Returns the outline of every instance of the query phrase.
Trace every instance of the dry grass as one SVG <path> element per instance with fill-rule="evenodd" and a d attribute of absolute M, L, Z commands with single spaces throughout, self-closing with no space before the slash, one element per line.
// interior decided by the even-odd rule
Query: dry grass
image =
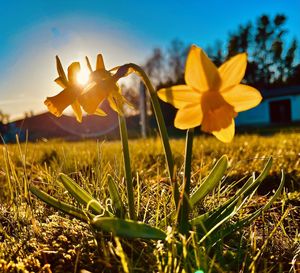
<path fill-rule="evenodd" d="M 89 226 L 55 211 L 30 195 L 27 190 L 27 185 L 31 183 L 58 198 L 74 202 L 62 189 L 56 179 L 58 173 L 63 172 L 69 175 L 104 204 L 108 197 L 106 180 L 107 174 L 111 174 L 118 181 L 121 195 L 126 201 L 124 185 L 122 181 L 123 174 L 120 142 L 101 142 L 89 141 L 70 143 L 59 141 L 51 141 L 18 145 L 2 146 L 4 155 L 0 157 L 0 272 L 78 272 L 81 268 L 94 272 L 121 272 L 125 266 L 120 260 L 120 250 L 116 241 L 107 234 L 96 234 Z M 231 189 L 224 194 L 217 189 L 207 198 L 198 211 L 203 211 L 212 208 L 232 195 L 244 180 L 232 188 L 231 185 L 255 171 L 260 171 L 267 157 L 274 156 L 274 164 L 270 175 L 258 192 L 254 200 L 242 213 L 253 211 L 266 202 L 266 196 L 279 185 L 280 170 L 284 169 L 287 177 L 285 191 L 281 199 L 276 202 L 268 212 L 257 220 L 249 227 L 237 233 L 212 250 L 206 249 L 201 255 L 211 267 L 212 272 L 249 272 L 249 266 L 253 263 L 252 272 L 259 272 L 295 272 L 299 269 L 300 250 L 299 243 L 300 140 L 300 135 L 290 133 L 264 137 L 253 135 L 237 136 L 232 144 L 226 145 L 212 138 L 197 137 L 194 142 L 192 188 L 196 186 L 208 172 L 215 160 L 226 153 L 231 161 L 226 180 L 221 185 Z M 139 220 L 144 220 L 154 225 L 159 224 L 162 218 L 170 209 L 170 192 L 160 139 L 130 140 L 132 171 L 134 176 Z M 165 254 L 177 255 L 175 249 L 162 249 L 152 241 L 144 242 L 139 240 L 127 241 L 122 239 L 122 247 L 131 269 L 136 272 L 156 272 L 163 268 Z M 171 142 L 177 169 L 178 179 L 182 174 L 184 140 L 176 139 Z M 196 266 L 197 259 L 189 261 Z M 178 268 L 182 269 L 179 256 Z M 288 209 L 288 214 L 281 218 Z M 196 250 L 189 246 L 191 252 Z"/>

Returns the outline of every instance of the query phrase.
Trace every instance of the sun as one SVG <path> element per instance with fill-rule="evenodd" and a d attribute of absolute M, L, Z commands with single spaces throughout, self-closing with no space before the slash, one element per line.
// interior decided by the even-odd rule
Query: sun
<path fill-rule="evenodd" d="M 76 78 L 78 84 L 83 85 L 87 84 L 88 80 L 89 80 L 90 72 L 87 68 L 83 67 L 84 68 L 81 68 L 80 72 L 77 73 Z"/>

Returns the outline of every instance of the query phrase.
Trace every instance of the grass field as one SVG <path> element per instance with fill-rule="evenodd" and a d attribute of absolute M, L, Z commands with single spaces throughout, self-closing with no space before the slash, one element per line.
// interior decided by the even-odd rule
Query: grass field
<path fill-rule="evenodd" d="M 219 186 L 199 206 L 198 211 L 203 212 L 212 209 L 232 196 L 253 172 L 259 173 L 270 155 L 274 158 L 274 163 L 270 174 L 244 209 L 239 212 L 238 218 L 256 210 L 266 202 L 267 198 L 279 185 L 281 168 L 286 173 L 285 187 L 281 196 L 270 209 L 249 226 L 224 239 L 215 246 L 203 245 L 197 246 L 193 236 L 187 241 L 182 237 L 174 238 L 170 237 L 168 243 L 143 240 L 130 240 L 114 238 L 109 234 L 94 231 L 90 226 L 63 214 L 46 205 L 28 192 L 28 185 L 33 184 L 55 197 L 76 205 L 75 201 L 66 193 L 57 180 L 58 174 L 62 172 L 69 175 L 79 184 L 105 205 L 109 205 L 107 185 L 107 174 L 112 175 L 117 182 L 122 199 L 126 200 L 123 173 L 121 147 L 120 142 L 105 142 L 87 141 L 71 143 L 58 140 L 54 141 L 2 146 L 2 154 L 0 161 L 0 272 L 79 272 L 83 269 L 92 272 L 143 272 L 180 272 L 184 270 L 194 272 L 200 268 L 205 272 L 300 272 L 300 240 L 299 233 L 300 211 L 300 135 L 295 133 L 287 133 L 265 137 L 254 135 L 236 136 L 232 144 L 226 145 L 210 137 L 197 137 L 194 143 L 192 173 L 192 189 L 196 188 L 207 174 L 217 159 L 224 154 L 228 155 L 230 165 Z M 169 224 L 164 220 L 172 208 L 171 191 L 160 140 L 155 138 L 144 140 L 130 140 L 132 172 L 134 178 L 136 205 L 139 220 L 166 230 Z M 183 171 L 184 139 L 173 139 L 171 144 L 176 166 L 176 172 L 179 182 Z M 182 240 L 183 249 L 179 249 L 174 241 Z"/>

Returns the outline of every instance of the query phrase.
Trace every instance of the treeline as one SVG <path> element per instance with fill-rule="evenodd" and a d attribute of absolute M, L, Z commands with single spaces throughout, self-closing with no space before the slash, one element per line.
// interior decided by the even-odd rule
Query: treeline
<path fill-rule="evenodd" d="M 286 26 L 287 16 L 280 14 L 273 17 L 266 15 L 262 15 L 254 22 L 249 22 L 240 26 L 234 31 L 229 34 L 227 41 L 217 41 L 213 45 L 204 49 L 217 66 L 231 57 L 241 52 L 248 52 L 248 64 L 245 79 L 245 83 L 261 88 L 300 84 L 300 64 L 297 58 L 298 48 L 298 42 L 295 38 L 289 41 L 286 38 L 288 31 Z M 144 68 L 158 89 L 159 88 L 184 83 L 184 67 L 187 54 L 190 46 L 177 39 L 172 41 L 166 50 L 159 48 L 155 48 L 150 56 L 145 63 Z"/>

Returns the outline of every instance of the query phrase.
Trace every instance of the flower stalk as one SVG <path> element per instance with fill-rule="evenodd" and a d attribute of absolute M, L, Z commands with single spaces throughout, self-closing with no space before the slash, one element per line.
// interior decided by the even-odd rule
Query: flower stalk
<path fill-rule="evenodd" d="M 127 192 L 129 211 L 129 215 L 130 219 L 135 220 L 136 218 L 135 210 L 134 205 L 134 192 L 132 180 L 131 168 L 129 152 L 128 139 L 127 129 L 126 122 L 124 115 L 122 115 L 118 114 L 120 133 L 122 145 L 122 149 L 124 165 L 125 180 Z"/>
<path fill-rule="evenodd" d="M 165 156 L 169 175 L 173 188 L 174 201 L 177 208 L 179 197 L 179 191 L 177 183 L 175 179 L 174 167 L 174 163 L 170 145 L 169 143 L 169 139 L 168 135 L 163 116 L 159 102 L 157 94 L 150 80 L 147 75 L 141 67 L 133 63 L 128 63 L 130 64 L 126 64 L 119 68 L 118 72 L 115 74 L 121 74 L 120 77 L 123 76 L 122 73 L 128 73 L 128 71 L 132 71 L 136 73 L 140 77 L 147 88 L 149 93 L 150 97 L 157 123 L 163 146 Z"/>
<path fill-rule="evenodd" d="M 190 209 L 189 198 L 190 193 L 191 171 L 192 152 L 194 133 L 194 128 L 192 128 L 187 130 L 186 135 L 186 145 L 185 149 L 184 166 L 184 181 L 181 198 L 182 198 L 181 206 L 179 214 L 179 232 L 182 234 L 187 234 L 189 231 L 190 227 L 189 222 L 189 217 L 188 219 Z"/>

